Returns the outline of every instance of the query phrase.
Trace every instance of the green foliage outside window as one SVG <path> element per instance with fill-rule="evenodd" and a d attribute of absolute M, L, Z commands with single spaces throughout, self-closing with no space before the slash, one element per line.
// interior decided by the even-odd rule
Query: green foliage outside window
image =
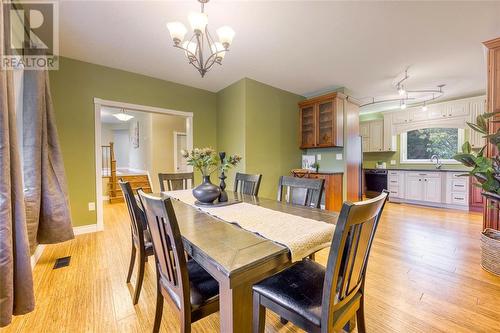
<path fill-rule="evenodd" d="M 433 155 L 437 155 L 441 159 L 452 159 L 458 151 L 459 147 L 458 130 L 457 128 L 428 128 L 424 129 L 420 129 L 407 132 L 407 160 L 429 160 Z"/>

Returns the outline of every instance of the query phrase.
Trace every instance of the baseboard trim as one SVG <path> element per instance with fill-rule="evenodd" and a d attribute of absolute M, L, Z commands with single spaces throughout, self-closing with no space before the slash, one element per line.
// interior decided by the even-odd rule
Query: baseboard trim
<path fill-rule="evenodd" d="M 45 244 L 40 244 L 36 247 L 35 251 L 31 257 L 31 264 L 32 270 L 40 258 L 46 246 Z"/>
<path fill-rule="evenodd" d="M 92 225 L 87 225 L 75 227 L 73 229 L 75 235 L 79 235 L 83 234 L 92 233 L 100 231 L 97 225 L 98 224 L 90 224 Z"/>

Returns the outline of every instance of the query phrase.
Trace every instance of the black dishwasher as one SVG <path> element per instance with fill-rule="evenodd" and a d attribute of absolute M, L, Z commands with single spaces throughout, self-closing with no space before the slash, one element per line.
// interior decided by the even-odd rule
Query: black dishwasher
<path fill-rule="evenodd" d="M 387 170 L 383 169 L 364 169 L 365 183 L 365 194 L 367 198 L 372 198 L 378 196 L 383 190 L 387 188 L 388 177 Z"/>

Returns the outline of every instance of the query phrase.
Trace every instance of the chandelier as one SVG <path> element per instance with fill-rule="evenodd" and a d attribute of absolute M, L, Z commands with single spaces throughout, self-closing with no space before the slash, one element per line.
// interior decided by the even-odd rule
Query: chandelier
<path fill-rule="evenodd" d="M 233 29 L 228 26 L 223 26 L 216 30 L 219 41 L 214 40 L 208 30 L 208 19 L 207 15 L 204 11 L 204 5 L 210 0 L 198 0 L 201 4 L 201 13 L 196 12 L 192 12 L 187 16 L 194 33 L 188 40 L 183 41 L 188 29 L 180 22 L 171 22 L 166 24 L 169 31 L 175 47 L 183 50 L 188 61 L 192 65 L 198 70 L 202 78 L 216 64 L 222 65 L 222 61 L 232 42 L 235 33 Z"/>
<path fill-rule="evenodd" d="M 443 88 L 445 84 L 438 85 L 434 88 L 417 90 L 407 88 L 407 81 L 410 77 L 408 73 L 408 67 L 404 72 L 403 76 L 394 83 L 394 89 L 397 91 L 398 97 L 394 98 L 382 99 L 376 100 L 376 98 L 372 97 L 370 102 L 364 103 L 360 107 L 370 106 L 371 105 L 399 102 L 399 108 L 403 110 L 409 107 L 421 106 L 422 111 L 427 111 L 429 103 L 444 96 Z"/>

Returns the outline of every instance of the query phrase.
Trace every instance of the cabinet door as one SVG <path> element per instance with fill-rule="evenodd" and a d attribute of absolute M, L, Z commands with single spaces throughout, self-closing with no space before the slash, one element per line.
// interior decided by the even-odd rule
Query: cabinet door
<path fill-rule="evenodd" d="M 424 200 L 424 182 L 422 177 L 416 176 L 412 176 L 408 175 L 407 177 L 406 184 L 406 199 L 411 200 L 417 200 L 421 201 Z"/>
<path fill-rule="evenodd" d="M 446 116 L 444 110 L 444 108 L 442 104 L 435 104 L 428 106 L 427 114 L 427 118 L 431 120 L 434 119 L 440 119 L 445 117 Z"/>
<path fill-rule="evenodd" d="M 482 191 L 481 187 L 476 186 L 478 183 L 475 177 L 471 177 L 470 182 L 470 206 L 483 208 L 484 197 L 481 195 Z"/>
<path fill-rule="evenodd" d="M 445 108 L 444 109 L 446 117 L 453 117 L 464 116 L 468 115 L 469 110 L 468 109 L 468 103 L 466 102 L 450 102 L 452 103 L 445 104 Z"/>
<path fill-rule="evenodd" d="M 395 151 L 397 150 L 396 141 L 396 136 L 392 134 L 392 118 L 391 114 L 384 114 L 383 125 L 383 151 Z"/>
<path fill-rule="evenodd" d="M 422 110 L 421 108 L 413 108 L 408 111 L 408 121 L 410 122 L 426 120 L 428 119 L 427 114 L 427 112 Z"/>
<path fill-rule="evenodd" d="M 485 100 L 480 100 L 478 101 L 472 101 L 469 106 L 470 110 L 470 116 L 469 121 L 475 124 L 477 116 L 483 114 L 485 111 Z M 470 138 L 469 142 L 473 148 L 480 148 L 484 146 L 486 142 L 484 138 L 482 138 L 482 134 L 475 131 L 469 128 Z"/>
<path fill-rule="evenodd" d="M 334 130 L 334 114 L 335 116 L 334 107 L 334 100 L 330 100 L 323 102 L 318 103 L 318 120 L 317 124 L 318 128 L 317 133 L 318 135 L 317 140 L 318 146 L 333 146 L 334 144 L 335 131 Z"/>
<path fill-rule="evenodd" d="M 408 112 L 406 111 L 397 111 L 399 112 L 394 112 L 392 115 L 392 123 L 395 124 L 400 124 L 407 123 L 408 121 Z"/>
<path fill-rule="evenodd" d="M 441 179 L 440 177 L 438 178 L 424 178 L 424 200 L 426 201 L 439 203 L 442 202 L 441 193 Z"/>
<path fill-rule="evenodd" d="M 370 125 L 370 123 L 368 122 L 361 122 L 360 125 L 360 135 L 364 138 L 365 138 L 369 137 Z"/>
<path fill-rule="evenodd" d="M 314 147 L 316 143 L 315 138 L 315 114 L 314 105 L 309 105 L 311 106 L 306 106 L 301 108 L 301 148 L 309 148 Z"/>
<path fill-rule="evenodd" d="M 370 122 L 370 133 L 369 137 L 370 145 L 370 151 L 382 151 L 383 149 L 383 120 L 378 120 Z"/>
<path fill-rule="evenodd" d="M 362 140 L 362 149 L 363 153 L 368 152 L 370 152 L 370 141 L 369 137 L 363 137 Z"/>

